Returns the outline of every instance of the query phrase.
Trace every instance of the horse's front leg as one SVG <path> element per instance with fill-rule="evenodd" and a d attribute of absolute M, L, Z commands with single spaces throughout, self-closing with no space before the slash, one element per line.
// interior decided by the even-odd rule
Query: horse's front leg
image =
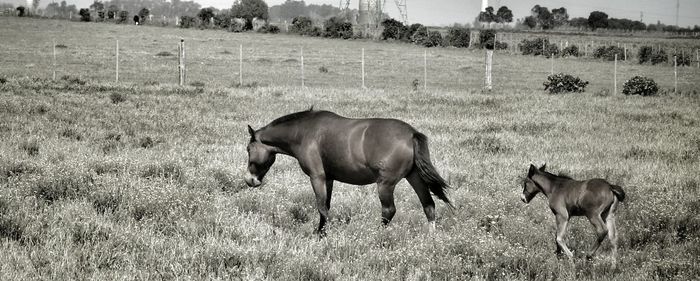
<path fill-rule="evenodd" d="M 330 201 L 332 190 L 332 180 L 326 180 L 325 176 L 311 176 L 311 182 L 316 198 L 316 206 L 320 215 L 319 224 L 317 229 L 314 233 L 322 235 L 325 235 L 325 230 L 324 228 L 328 218 L 328 214 L 330 206 Z"/>
<path fill-rule="evenodd" d="M 565 238 L 567 226 L 569 218 L 567 215 L 560 213 L 556 213 L 556 221 L 557 225 L 556 236 L 556 242 L 560 250 L 562 250 L 571 260 L 573 257 L 573 253 L 569 249 L 565 243 Z"/>

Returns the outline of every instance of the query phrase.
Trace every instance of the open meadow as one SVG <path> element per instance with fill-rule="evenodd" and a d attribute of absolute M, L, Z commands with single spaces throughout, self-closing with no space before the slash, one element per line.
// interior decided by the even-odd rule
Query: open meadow
<path fill-rule="evenodd" d="M 334 40 L 294 36 L 104 24 L 0 17 L 0 280 L 63 279 L 128 280 L 137 279 L 356 280 L 692 280 L 700 274 L 700 69 L 692 67 L 679 68 L 678 93 L 673 93 L 673 67 L 640 65 L 633 61 L 618 64 L 618 89 L 635 74 L 650 77 L 658 82 L 663 94 L 653 97 L 625 96 L 613 92 L 613 63 L 583 58 L 555 59 L 554 71 L 572 74 L 590 82 L 585 93 L 550 95 L 542 90 L 552 62 L 542 58 L 495 52 L 494 61 L 494 91 L 482 92 L 484 51 L 442 48 L 423 49 L 412 45 L 355 40 Z M 375 186 L 335 185 L 327 237 L 320 239 L 312 233 L 319 219 L 309 181 L 293 159 L 280 155 L 260 188 L 248 188 L 243 181 L 247 164 L 248 123 L 256 129 L 280 116 L 312 107 L 350 117 L 384 117 L 402 119 L 429 137 L 432 161 L 449 183 L 454 210 L 437 201 L 437 230 L 430 234 L 419 200 L 405 180 L 395 188 L 397 215 L 388 227 L 380 227 L 380 205 Z M 572 262 L 555 257 L 554 218 L 542 194 L 527 205 L 519 200 L 528 165 L 546 162 L 549 170 L 579 179 L 601 177 L 623 187 L 628 196 L 617 212 L 620 251 L 616 268 L 612 266 L 607 240 L 601 256 L 589 262 L 585 257 L 594 242 L 594 232 L 586 218 L 572 218 L 567 242 L 576 257 Z M 181 37 L 187 42 L 188 85 L 177 87 L 177 44 Z M 360 58 L 362 47 L 366 53 L 367 89 L 361 89 Z M 115 42 L 120 40 L 120 82 L 115 84 Z M 243 44 L 243 85 L 238 85 L 238 47 Z M 53 81 L 52 41 L 64 46 L 57 50 L 57 79 Z M 306 88 L 300 87 L 300 49 L 304 50 Z M 427 90 L 423 89 L 423 51 L 428 50 Z"/>

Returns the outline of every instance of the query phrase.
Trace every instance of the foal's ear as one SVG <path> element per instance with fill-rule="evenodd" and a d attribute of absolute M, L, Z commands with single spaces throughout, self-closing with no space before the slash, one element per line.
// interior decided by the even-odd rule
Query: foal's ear
<path fill-rule="evenodd" d="M 542 165 L 539 169 L 539 171 L 540 171 L 544 172 L 546 168 L 546 163 Z"/>
<path fill-rule="evenodd" d="M 532 163 L 529 168 L 528 174 L 528 178 L 532 177 L 537 171 L 537 169 Z"/>
<path fill-rule="evenodd" d="M 248 131 L 250 135 L 251 139 L 251 141 L 255 141 L 256 140 L 255 137 L 255 130 L 249 125 L 247 125 Z"/>

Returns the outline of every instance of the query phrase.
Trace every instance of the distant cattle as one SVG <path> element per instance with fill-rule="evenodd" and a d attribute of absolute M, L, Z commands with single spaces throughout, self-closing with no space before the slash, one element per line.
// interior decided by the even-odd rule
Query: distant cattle
<path fill-rule="evenodd" d="M 136 14 L 133 18 L 133 20 L 135 24 L 135 25 L 139 25 L 140 23 L 140 17 L 137 15 Z"/>

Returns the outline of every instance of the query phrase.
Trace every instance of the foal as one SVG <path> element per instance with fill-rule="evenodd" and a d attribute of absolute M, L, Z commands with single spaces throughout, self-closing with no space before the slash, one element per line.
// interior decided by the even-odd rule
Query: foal
<path fill-rule="evenodd" d="M 573 216 L 586 216 L 595 228 L 597 235 L 596 243 L 591 253 L 587 256 L 589 259 L 596 255 L 603 240 L 608 237 L 612 245 L 612 255 L 614 261 L 617 255 L 617 233 L 614 216 L 618 203 L 625 199 L 625 193 L 620 186 L 610 184 L 602 179 L 592 179 L 579 181 L 563 176 L 554 175 L 545 171 L 545 164 L 538 169 L 534 166 L 530 165 L 527 177 L 523 184 L 523 192 L 520 199 L 525 203 L 529 203 L 539 191 L 548 198 L 549 206 L 556 218 L 557 227 L 556 236 L 557 254 L 561 254 L 562 250 L 570 259 L 574 256 L 566 245 L 564 238 L 569 219 Z"/>

